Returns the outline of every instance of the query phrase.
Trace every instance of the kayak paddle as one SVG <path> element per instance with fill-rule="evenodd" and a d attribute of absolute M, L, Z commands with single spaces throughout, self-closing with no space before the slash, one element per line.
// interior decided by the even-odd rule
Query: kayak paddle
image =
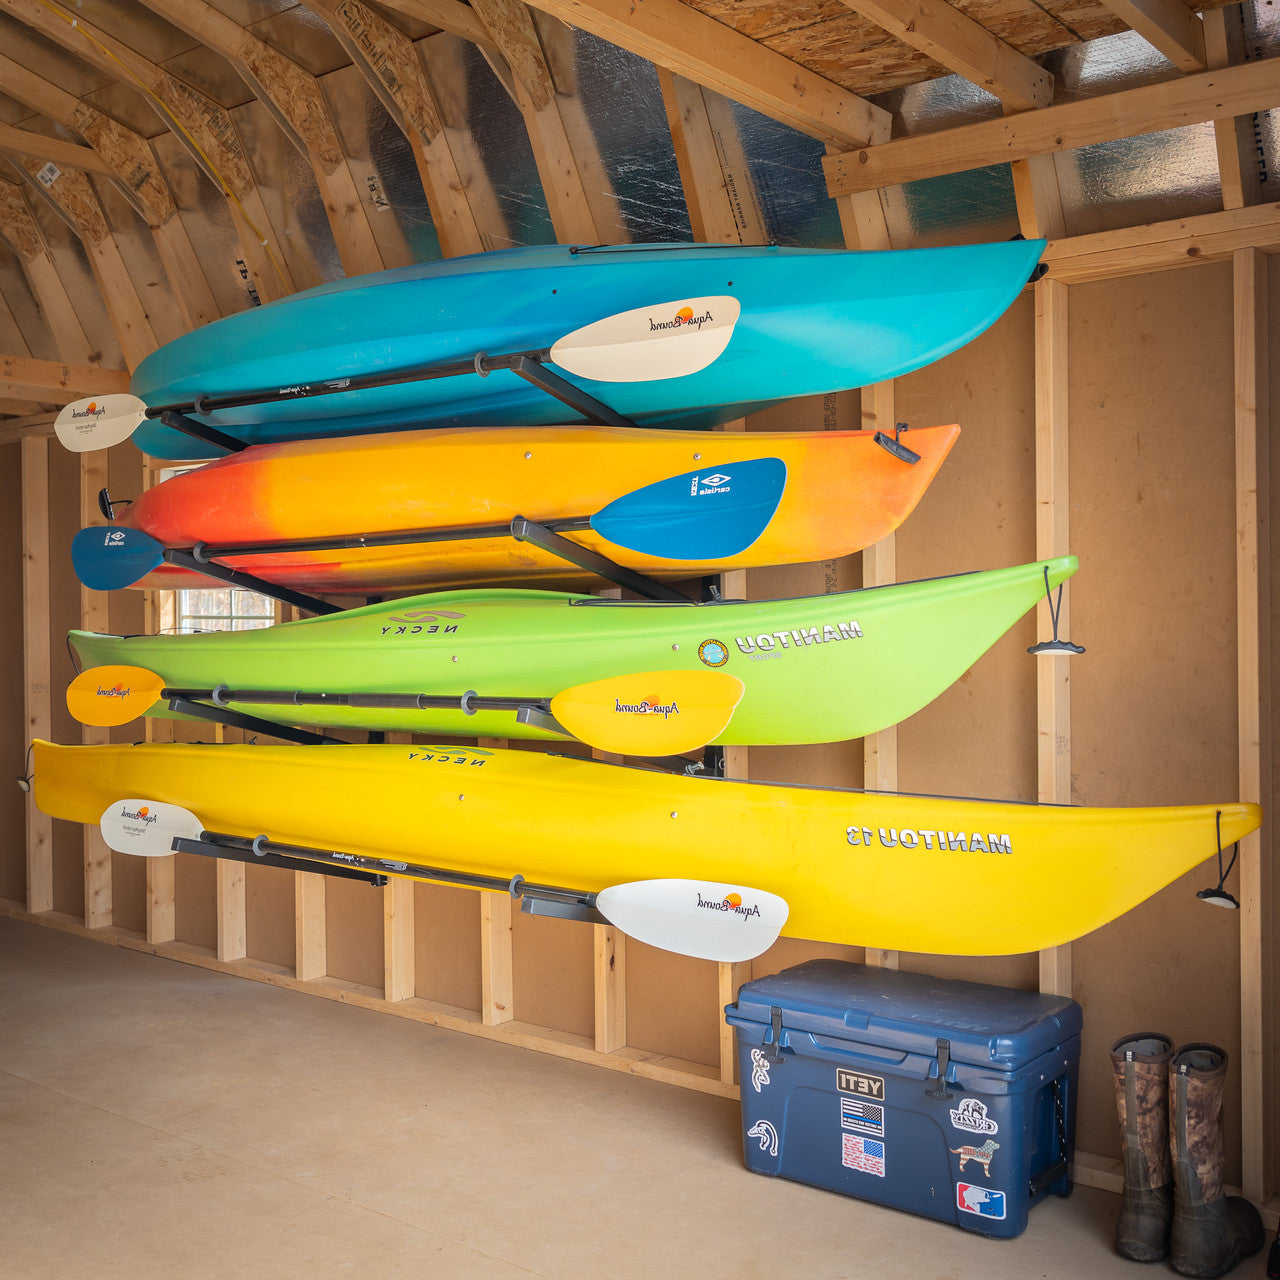
<path fill-rule="evenodd" d="M 216 411 L 467 374 L 484 376 L 496 369 L 510 368 L 518 361 L 538 363 L 544 357 L 578 377 L 601 382 L 640 382 L 688 376 L 710 365 L 728 346 L 741 309 L 733 296 L 715 296 L 663 302 L 609 316 L 564 335 L 547 350 L 498 355 L 476 354 L 474 358 L 288 386 L 219 395 L 198 394 L 186 401 L 150 406 L 134 394 L 118 393 L 78 400 L 62 408 L 55 421 L 55 433 L 63 445 L 73 452 L 97 451 L 128 439 L 142 422 L 169 413 L 207 415 Z"/>
<path fill-rule="evenodd" d="M 590 528 L 615 545 L 643 555 L 669 560 L 720 561 L 739 554 L 753 544 L 769 525 L 782 498 L 786 482 L 786 464 L 778 458 L 758 458 L 687 473 L 652 483 L 616 498 L 593 516 L 545 522 L 554 533 Z M 171 550 L 143 531 L 118 526 L 93 526 L 77 532 L 72 545 L 73 566 L 81 582 L 92 589 L 110 590 L 128 587 L 173 557 Z M 417 530 L 252 544 L 198 545 L 189 552 L 201 561 L 241 556 L 401 545 L 513 536 L 510 524 L 435 530 Z"/>
<path fill-rule="evenodd" d="M 66 698 L 69 711 L 80 723 L 102 727 L 116 727 L 146 713 L 159 702 L 174 698 L 213 703 L 224 708 L 233 703 L 283 706 L 339 706 L 376 709 L 458 709 L 469 715 L 484 710 L 519 712 L 527 708 L 549 714 L 569 735 L 600 750 L 616 754 L 643 756 L 676 755 L 705 745 L 725 730 L 745 689 L 741 680 L 727 672 L 700 669 L 628 674 L 571 687 L 549 698 L 480 696 L 472 692 L 452 696 L 390 693 L 344 693 L 291 690 L 233 690 L 224 685 L 201 689 L 168 687 L 162 676 L 137 666 L 107 665 L 82 671 L 68 686 Z"/>
<path fill-rule="evenodd" d="M 517 898 L 564 903 L 595 911 L 623 932 L 641 942 L 676 953 L 727 963 L 747 961 L 763 953 L 777 938 L 790 910 L 785 900 L 773 893 L 741 885 L 682 879 L 659 879 L 614 884 L 596 893 L 528 883 L 519 875 L 506 879 L 357 854 L 279 843 L 262 836 L 247 838 L 206 831 L 197 815 L 179 806 L 143 799 L 122 799 L 107 807 L 98 825 L 109 848 L 125 854 L 158 858 L 180 851 L 219 856 L 219 851 L 314 860 L 318 873 L 333 865 L 508 892 Z M 205 845 L 200 849 L 182 849 L 181 842 Z"/>

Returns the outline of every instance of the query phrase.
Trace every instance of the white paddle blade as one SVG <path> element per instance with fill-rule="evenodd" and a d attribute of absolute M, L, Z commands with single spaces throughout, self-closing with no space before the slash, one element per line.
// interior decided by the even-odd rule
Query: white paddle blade
<path fill-rule="evenodd" d="M 113 851 L 152 858 L 173 854 L 172 841 L 177 838 L 199 839 L 203 829 L 201 822 L 192 812 L 178 806 L 140 799 L 123 799 L 115 802 L 104 810 L 99 823 L 104 840 Z"/>
<path fill-rule="evenodd" d="M 55 420 L 55 434 L 64 447 L 73 452 L 87 452 L 103 449 L 128 439 L 145 418 L 146 405 L 141 399 L 128 393 L 116 393 L 77 401 L 67 405 L 59 412 Z"/>
<path fill-rule="evenodd" d="M 596 907 L 611 923 L 638 941 L 680 954 L 727 963 L 743 962 L 764 953 L 777 938 L 790 910 L 786 901 L 777 895 L 747 886 L 682 879 L 664 879 L 635 882 L 609 887 L 597 894 Z"/>
<path fill-rule="evenodd" d="M 722 354 L 729 342 L 742 308 L 733 296 L 707 296 L 661 303 L 615 314 L 567 334 L 551 347 L 551 358 L 566 371 L 587 379 L 606 382 L 638 382 L 683 377 L 707 367 Z"/>

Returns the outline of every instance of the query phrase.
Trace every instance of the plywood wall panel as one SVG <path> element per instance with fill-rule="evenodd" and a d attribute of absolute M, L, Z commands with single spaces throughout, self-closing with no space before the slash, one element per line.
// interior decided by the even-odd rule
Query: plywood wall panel
<path fill-rule="evenodd" d="M 363 883 L 332 879 L 327 884 L 326 897 L 328 972 L 330 976 L 382 990 L 384 978 L 383 899 L 381 890 Z"/>
<path fill-rule="evenodd" d="M 415 887 L 415 950 L 416 996 L 470 1010 L 480 1010 L 482 999 L 480 956 L 480 923 L 479 894 L 471 890 L 419 883 Z"/>
<path fill-rule="evenodd" d="M 1090 651 L 1072 671 L 1073 793 L 1084 804 L 1174 804 L 1233 799 L 1237 790 L 1232 298 L 1230 268 L 1215 267 L 1072 288 L 1070 370 L 1072 538 L 1084 565 L 1072 598 L 1073 630 Z M 1076 991 L 1086 1010 L 1080 1144 L 1092 1152 L 1118 1154 L 1104 1057 L 1111 1041 L 1134 1030 L 1158 1029 L 1179 1042 L 1208 1039 L 1236 1053 L 1239 1041 L 1238 916 L 1199 904 L 1193 892 L 1216 879 L 1205 866 L 1074 946 Z M 1238 1180 L 1239 1075 L 1233 1070 L 1227 1087 L 1228 1180 Z"/>
<path fill-rule="evenodd" d="M 295 960 L 294 915 L 294 872 L 274 868 L 248 865 L 246 869 L 246 921 L 247 955 L 253 959 L 292 968 Z"/>
<path fill-rule="evenodd" d="M 629 1046 L 711 1066 L 719 1063 L 719 1041 L 718 970 L 713 963 L 675 955 L 627 939 L 627 1036 Z"/>
<path fill-rule="evenodd" d="M 516 909 L 513 913 L 513 939 L 515 1014 L 516 1020 L 588 1037 L 594 1033 L 594 978 L 593 959 L 594 939 L 592 930 L 582 923 L 528 915 Z"/>
<path fill-rule="evenodd" d="M 175 919 L 176 939 L 215 951 L 217 943 L 216 865 L 215 859 L 193 854 L 175 854 Z"/>
<path fill-rule="evenodd" d="M 112 854 L 112 922 L 115 927 L 146 934 L 146 860 L 122 854 Z"/>

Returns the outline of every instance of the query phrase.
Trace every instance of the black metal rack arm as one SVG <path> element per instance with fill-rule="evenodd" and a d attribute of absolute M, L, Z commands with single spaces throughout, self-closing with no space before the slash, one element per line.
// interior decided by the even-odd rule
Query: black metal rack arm
<path fill-rule="evenodd" d="M 348 745 L 340 739 L 277 723 L 221 707 L 213 706 L 182 696 L 180 692 L 171 690 L 168 694 L 168 706 L 170 710 L 192 717 L 255 733 L 263 733 L 285 741 L 303 745 Z"/>

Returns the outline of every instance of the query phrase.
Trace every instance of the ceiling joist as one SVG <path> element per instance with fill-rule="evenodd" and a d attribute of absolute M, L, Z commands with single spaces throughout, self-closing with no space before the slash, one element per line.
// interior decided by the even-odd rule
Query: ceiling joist
<path fill-rule="evenodd" d="M 1280 58 L 1274 58 L 994 120 L 895 141 L 829 157 L 823 161 L 830 195 L 838 196 L 940 176 L 1172 128 L 1245 114 L 1280 104 Z"/>
<path fill-rule="evenodd" d="M 86 396 L 128 392 L 129 374 L 125 370 L 105 369 L 96 365 L 78 365 L 54 362 L 27 357 L 3 356 L 0 360 L 0 396 L 30 399 L 48 403 L 65 404 Z"/>
<path fill-rule="evenodd" d="M 111 173 L 111 166 L 90 148 L 0 122 L 0 151 L 17 156 L 25 155 L 34 156 L 58 166 L 64 166 L 107 175 Z"/>
<path fill-rule="evenodd" d="M 1204 70 L 1210 65 L 1206 59 L 1204 26 L 1199 16 L 1182 0 L 1103 0 L 1107 8 L 1145 39 L 1175 66 L 1188 74 Z"/>

